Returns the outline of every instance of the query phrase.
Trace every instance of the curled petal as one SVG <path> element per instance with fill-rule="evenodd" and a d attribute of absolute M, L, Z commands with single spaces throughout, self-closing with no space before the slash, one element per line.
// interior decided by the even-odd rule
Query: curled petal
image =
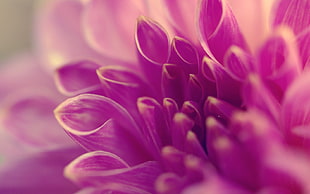
<path fill-rule="evenodd" d="M 186 136 L 185 145 L 185 151 L 190 154 L 192 154 L 200 158 L 201 159 L 207 160 L 207 156 L 204 149 L 201 145 L 198 138 L 194 132 L 190 131 L 189 130 Z"/>
<path fill-rule="evenodd" d="M 287 28 L 278 28 L 274 35 L 268 39 L 262 48 L 259 54 L 259 63 L 258 70 L 262 77 L 266 77 L 272 80 L 280 86 L 284 91 L 288 87 L 291 82 L 297 77 L 298 77 L 301 71 L 302 67 L 298 52 L 298 47 L 294 41 L 295 37 L 291 31 Z"/>
<path fill-rule="evenodd" d="M 127 1 L 117 0 L 92 0 L 87 3 L 84 11 L 83 20 L 83 27 L 86 38 L 92 47 L 99 52 L 107 56 L 125 61 L 129 61 L 133 62 L 136 61 L 135 54 L 135 48 L 133 36 L 135 28 L 134 25 L 137 17 L 145 12 L 144 2 L 141 0 L 131 0 Z"/>
<path fill-rule="evenodd" d="M 206 101 L 204 107 L 204 111 L 205 115 L 211 115 L 218 119 L 219 120 L 223 121 L 225 123 L 229 122 L 231 118 L 231 117 L 236 110 L 238 110 L 237 108 L 226 102 L 216 98 L 209 96 Z"/>
<path fill-rule="evenodd" d="M 67 100 L 57 107 L 55 114 L 56 118 L 61 125 L 71 137 L 89 151 L 98 150 L 104 150 L 115 154 L 121 157 L 129 163 L 134 164 L 138 162 L 144 161 L 150 157 L 146 152 L 144 145 L 144 141 L 137 125 L 133 119 L 125 109 L 115 102 L 105 97 L 91 94 L 83 94 Z"/>
<path fill-rule="evenodd" d="M 151 20 L 142 16 L 137 20 L 137 23 L 135 37 L 136 45 L 138 52 L 138 54 L 142 67 L 141 67 L 145 74 L 145 78 L 148 80 L 151 85 L 153 85 L 156 91 L 160 91 L 160 83 L 162 72 L 162 65 L 168 61 L 170 52 L 170 48 L 169 39 L 167 34 L 161 26 L 154 21 Z"/>
<path fill-rule="evenodd" d="M 161 26 L 154 21 L 151 20 L 145 17 L 141 16 L 140 18 L 139 16 L 137 23 L 137 27 L 135 36 L 136 40 L 136 44 L 139 52 L 144 58 L 153 63 L 158 64 L 162 64 L 166 62 L 167 62 L 169 55 L 170 51 L 169 40 L 167 34 Z"/>
<path fill-rule="evenodd" d="M 207 57 L 206 56 L 203 60 L 202 69 L 203 67 L 202 72 L 205 77 L 210 80 L 215 82 L 216 86 L 217 94 L 217 98 L 224 100 L 231 103 L 235 105 L 240 105 L 241 101 L 240 92 L 240 82 L 232 78 L 222 66 L 211 59 Z"/>
<path fill-rule="evenodd" d="M 253 60 L 250 55 L 240 48 L 236 46 L 231 46 L 233 47 L 230 47 L 225 56 L 224 61 L 224 65 L 228 70 L 228 71 L 230 74 L 234 79 L 242 81 L 247 78 L 247 76 L 249 73 L 254 71 L 254 67 Z"/>
<path fill-rule="evenodd" d="M 198 54 L 194 46 L 189 42 L 184 39 L 179 37 L 175 37 L 172 41 L 172 47 L 170 56 L 169 63 L 181 65 L 185 72 L 189 74 L 197 74 L 198 70 Z"/>
<path fill-rule="evenodd" d="M 255 162 L 248 154 L 244 149 L 232 136 L 224 127 L 217 122 L 214 118 L 211 117 L 207 119 L 207 147 L 210 158 L 210 160 L 216 161 L 215 163 L 220 172 L 224 174 L 227 178 L 231 179 L 239 183 L 246 185 L 250 188 L 257 188 L 258 169 Z"/>
<path fill-rule="evenodd" d="M 207 53 L 211 58 L 216 60 L 221 63 L 223 62 L 223 58 L 226 52 L 230 46 L 235 45 L 240 47 L 244 49 L 246 48 L 245 43 L 240 31 L 236 20 L 230 8 L 225 0 L 202 0 L 200 7 L 199 14 L 199 29 L 200 37 L 202 40 L 202 45 Z"/>
<path fill-rule="evenodd" d="M 65 168 L 65 176 L 71 180 L 79 185 L 84 186 L 95 186 L 99 187 L 103 185 L 107 187 L 106 189 L 115 190 L 119 190 L 123 192 L 127 190 L 133 190 L 131 193 L 135 190 L 139 193 L 153 193 L 153 184 L 158 175 L 162 172 L 161 168 L 158 162 L 152 161 L 145 162 L 140 164 L 133 167 L 129 167 L 122 159 L 115 155 L 107 152 L 99 151 L 87 153 L 81 156 L 76 159 Z M 135 175 L 139 174 L 139 176 Z"/>
<path fill-rule="evenodd" d="M 197 76 L 193 74 L 190 74 L 189 77 L 187 85 L 188 89 L 187 90 L 187 98 L 185 99 L 192 101 L 199 102 L 197 103 L 202 103 L 206 95 L 207 91 L 205 91 L 205 90 L 202 79 L 201 79 Z"/>
<path fill-rule="evenodd" d="M 166 119 L 164 117 L 163 110 L 160 104 L 155 100 L 151 98 L 147 97 L 142 97 L 138 99 L 137 104 L 140 114 L 143 119 L 145 125 L 144 126 L 143 134 L 147 141 L 151 143 L 157 151 L 159 153 L 161 149 L 164 145 L 170 144 L 171 140 L 170 134 L 168 134 L 168 130 L 167 123 Z"/>
<path fill-rule="evenodd" d="M 164 112 L 168 121 L 168 125 L 171 126 L 171 124 L 173 117 L 178 111 L 178 106 L 174 99 L 170 98 L 164 98 L 163 101 L 163 106 Z M 169 128 L 170 130 L 170 127 Z"/>
<path fill-rule="evenodd" d="M 172 98 L 176 101 L 179 106 L 182 104 L 185 99 L 186 91 L 185 92 L 186 86 L 187 78 L 183 70 L 180 66 L 172 64 L 164 64 L 163 68 L 162 79 L 162 89 L 164 97 L 168 98 Z"/>
<path fill-rule="evenodd" d="M 186 155 L 184 152 L 182 152 L 174 147 L 172 146 L 167 146 L 162 149 L 162 156 L 164 165 L 168 172 L 172 172 L 177 174 L 178 175 L 183 176 L 185 173 L 184 159 Z"/>
<path fill-rule="evenodd" d="M 100 67 L 100 66 L 94 63 L 86 61 L 81 61 L 83 62 L 74 63 L 63 66 L 57 69 L 55 73 L 55 81 L 58 88 L 63 94 L 71 96 L 79 94 L 93 91 L 97 90 L 101 88 L 99 80 L 96 74 L 96 69 Z"/>
<path fill-rule="evenodd" d="M 136 106 L 135 104 L 138 97 L 144 96 L 148 96 L 152 93 L 149 88 L 146 84 L 138 75 L 126 68 L 119 66 L 105 66 L 107 67 L 102 67 L 97 70 L 97 74 L 101 82 L 104 91 L 107 96 L 119 103 L 123 106 L 128 110 L 135 110 Z"/>
<path fill-rule="evenodd" d="M 184 141 L 185 143 L 187 133 L 194 127 L 194 121 L 189 118 L 189 117 L 182 113 L 178 113 L 176 114 L 175 114 L 172 125 L 172 140 L 173 146 L 177 148 L 177 149 L 184 150 L 185 148 Z"/>

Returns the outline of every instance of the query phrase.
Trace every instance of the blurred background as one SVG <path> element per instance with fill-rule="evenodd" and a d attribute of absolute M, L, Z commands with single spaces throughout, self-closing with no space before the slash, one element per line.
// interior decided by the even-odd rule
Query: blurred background
<path fill-rule="evenodd" d="M 31 44 L 32 34 L 32 24 L 34 12 L 34 2 L 38 0 L 0 0 L 0 62 L 11 57 L 16 53 L 21 52 L 30 48 Z"/>

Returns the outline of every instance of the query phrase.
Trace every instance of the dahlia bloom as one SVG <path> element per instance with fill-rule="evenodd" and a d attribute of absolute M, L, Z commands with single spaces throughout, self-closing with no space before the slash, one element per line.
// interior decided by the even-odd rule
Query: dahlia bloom
<path fill-rule="evenodd" d="M 310 91 L 306 88 L 310 84 L 309 61 L 309 45 L 310 2 L 306 0 L 243 1 L 225 0 L 152 1 L 134 0 L 123 1 L 119 0 L 54 0 L 45 6 L 39 15 L 36 28 L 37 46 L 41 62 L 54 71 L 55 82 L 60 92 L 69 97 L 54 110 L 56 118 L 67 134 L 87 151 L 65 167 L 63 175 L 81 188 L 80 193 L 186 193 L 245 193 L 280 193 L 310 193 L 309 182 L 310 178 L 309 123 Z M 305 106 L 298 106 L 301 101 Z"/>

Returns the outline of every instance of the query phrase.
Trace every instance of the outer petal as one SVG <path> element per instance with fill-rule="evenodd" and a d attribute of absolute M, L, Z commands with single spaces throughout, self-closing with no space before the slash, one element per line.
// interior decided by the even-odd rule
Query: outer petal
<path fill-rule="evenodd" d="M 55 111 L 56 117 L 59 122 L 70 136 L 88 150 L 103 150 L 116 154 L 132 165 L 139 162 L 144 161 L 150 158 L 149 154 L 146 151 L 145 144 L 138 126 L 133 119 L 125 109 L 115 102 L 105 97 L 97 95 L 88 94 L 85 94 L 69 99 L 61 104 Z"/>
<path fill-rule="evenodd" d="M 196 16 L 196 12 L 198 8 L 198 0 L 185 0 L 181 1 L 175 0 L 164 0 L 166 10 L 169 22 L 172 25 L 179 36 L 186 38 L 190 40 L 195 44 L 199 44 L 198 40 L 197 39 L 195 22 Z"/>
<path fill-rule="evenodd" d="M 70 64 L 68 64 L 57 69 L 55 75 L 55 81 L 58 88 L 63 94 L 71 96 L 78 94 L 95 91 L 101 88 L 99 80 L 96 73 L 96 69 L 100 67 L 100 66 L 94 63 L 86 61 Z"/>
<path fill-rule="evenodd" d="M 282 24 L 287 25 L 292 28 L 296 35 L 308 28 L 310 24 L 310 15 L 309 11 L 310 7 L 310 2 L 307 0 L 294 0 L 288 1 L 284 0 L 280 0 L 274 12 L 274 25 L 276 26 Z"/>
<path fill-rule="evenodd" d="M 80 154 L 82 153 L 80 149 L 74 148 L 60 148 L 62 149 L 45 152 L 32 154 L 25 157 L 21 157 L 16 160 L 12 161 L 8 161 L 8 164 L 0 169 L 0 193 L 23 193 L 27 194 L 36 193 L 45 193 L 49 194 L 58 193 L 71 193 L 79 189 L 63 177 L 63 169 L 65 165 Z"/>
<path fill-rule="evenodd" d="M 83 28 L 87 39 L 91 46 L 99 52 L 107 56 L 125 61 L 136 61 L 135 52 L 134 35 L 136 17 L 137 18 L 145 12 L 144 1 L 140 0 L 130 0 L 126 1 L 118 0 L 90 0 L 86 5 L 83 17 Z"/>
<path fill-rule="evenodd" d="M 310 80 L 310 73 L 308 72 L 303 74 L 291 85 L 291 86 L 287 91 L 284 98 L 283 103 L 282 102 L 283 106 L 281 113 L 281 124 L 284 130 L 290 134 L 292 132 L 290 132 L 294 127 L 303 126 L 309 126 L 310 122 L 310 111 L 309 113 L 310 105 L 310 92 L 309 88 Z"/>
<path fill-rule="evenodd" d="M 158 175 L 162 172 L 161 168 L 157 162 L 153 161 L 149 161 L 138 165 L 133 167 L 129 167 L 122 159 L 110 153 L 99 151 L 91 152 L 83 155 L 78 158 L 66 167 L 65 171 L 65 175 L 70 179 L 81 186 L 106 187 L 107 189 L 131 193 L 153 193 L 153 184 Z"/>
<path fill-rule="evenodd" d="M 202 46 L 210 57 L 214 59 L 221 63 L 223 62 L 223 58 L 226 52 L 230 46 L 235 45 L 239 46 L 245 50 L 245 43 L 240 31 L 236 20 L 230 8 L 225 0 L 202 0 L 200 7 L 199 20 L 199 31 L 202 42 Z"/>
<path fill-rule="evenodd" d="M 103 61 L 107 60 L 91 49 L 86 42 L 82 32 L 81 19 L 83 8 L 81 1 L 71 0 L 55 0 L 45 4 L 40 11 L 37 17 L 35 32 L 36 48 L 42 58 L 43 64 L 49 65 L 53 69 L 65 64 L 83 60 Z"/>

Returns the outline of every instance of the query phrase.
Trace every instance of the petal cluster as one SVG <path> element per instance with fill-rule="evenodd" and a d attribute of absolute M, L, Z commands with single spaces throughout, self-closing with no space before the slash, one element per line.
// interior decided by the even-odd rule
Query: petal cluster
<path fill-rule="evenodd" d="M 86 1 L 56 0 L 47 7 L 38 23 L 38 47 L 42 53 L 42 58 L 55 72 L 55 82 L 61 92 L 70 97 L 55 109 L 56 118 L 68 135 L 89 152 L 76 159 L 65 168 L 65 176 L 83 188 L 81 192 L 93 193 L 102 192 L 131 193 L 287 193 L 310 193 L 309 183 L 310 165 L 308 134 L 310 119 L 308 110 L 310 106 L 307 87 L 310 83 L 308 70 L 309 60 L 309 42 L 310 4 L 309 0 L 272 1 L 272 5 L 263 1 L 252 2 L 252 6 L 269 7 L 268 14 L 262 9 L 250 19 L 261 22 L 262 30 L 255 33 L 260 34 L 258 41 L 245 31 L 246 22 L 238 17 L 247 12 L 239 8 L 233 0 L 171 1 L 152 1 L 90 0 Z"/>

